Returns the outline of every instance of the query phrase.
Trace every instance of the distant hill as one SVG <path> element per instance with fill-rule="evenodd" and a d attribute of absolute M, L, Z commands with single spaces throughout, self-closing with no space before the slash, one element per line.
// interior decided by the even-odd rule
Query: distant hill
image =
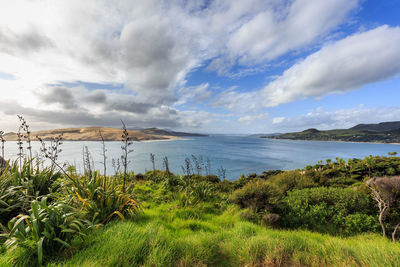
<path fill-rule="evenodd" d="M 395 130 L 400 129 L 400 121 L 397 121 L 393 122 L 384 122 L 376 124 L 359 124 L 349 129 L 349 130 L 362 131 L 374 131 L 381 132 Z"/>
<path fill-rule="evenodd" d="M 36 136 L 40 137 L 44 140 L 49 140 L 59 135 L 59 134 L 63 134 L 63 140 L 68 141 L 100 141 L 101 139 L 99 132 L 100 130 L 104 139 L 107 141 L 120 141 L 121 139 L 122 129 L 117 128 L 101 127 L 86 127 L 82 128 L 75 128 L 57 129 L 41 131 L 31 132 L 31 140 L 37 140 Z M 148 128 L 150 129 L 136 130 L 128 130 L 129 137 L 134 141 L 155 140 L 165 140 L 178 139 L 184 136 L 199 136 L 199 134 L 195 134 L 178 132 L 163 130 L 155 128 Z M 4 135 L 5 140 L 10 141 L 17 141 L 17 134 L 12 132 Z"/>
<path fill-rule="evenodd" d="M 300 132 L 287 133 L 275 136 L 262 136 L 265 138 L 300 140 L 334 141 L 363 142 L 392 143 L 400 143 L 400 121 L 393 122 L 384 122 L 376 124 L 360 124 L 348 129 L 338 129 L 322 131 L 314 128 L 307 129 Z"/>

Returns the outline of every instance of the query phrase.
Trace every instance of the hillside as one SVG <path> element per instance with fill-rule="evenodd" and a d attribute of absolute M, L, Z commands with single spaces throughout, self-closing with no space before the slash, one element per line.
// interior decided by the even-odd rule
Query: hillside
<path fill-rule="evenodd" d="M 122 130 L 118 128 L 100 127 L 86 127 L 82 128 L 75 128 L 57 129 L 41 131 L 31 132 L 31 140 L 37 140 L 36 136 L 40 137 L 44 140 L 48 140 L 59 135 L 59 134 L 63 134 L 63 140 L 68 141 L 99 141 L 101 140 L 99 132 L 100 131 L 106 141 L 120 141 L 121 139 Z M 128 130 L 129 135 L 132 140 L 140 141 L 149 140 L 163 140 L 180 139 L 181 136 L 187 136 L 196 135 L 198 134 L 182 133 L 158 129 L 156 128 L 149 128 L 151 129 L 135 130 Z M 17 141 L 17 133 L 8 133 L 4 135 L 5 140 L 10 141 Z"/>
<path fill-rule="evenodd" d="M 374 131 L 379 132 L 390 131 L 400 129 L 400 121 L 396 121 L 394 122 L 384 122 L 376 124 L 359 124 L 351 128 L 350 129 L 350 130 L 361 131 Z"/>
<path fill-rule="evenodd" d="M 400 120 L 395 122 L 385 122 L 377 124 L 360 124 L 348 129 L 338 129 L 321 131 L 313 128 L 298 132 L 287 133 L 275 136 L 262 136 L 262 138 L 288 139 L 295 140 L 306 140 L 329 141 L 337 141 L 360 142 L 394 143 L 400 143 Z"/>

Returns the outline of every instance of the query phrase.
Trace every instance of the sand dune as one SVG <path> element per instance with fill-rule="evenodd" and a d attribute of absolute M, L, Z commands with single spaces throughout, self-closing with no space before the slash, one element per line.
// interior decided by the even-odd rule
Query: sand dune
<path fill-rule="evenodd" d="M 117 128 L 101 127 L 86 127 L 82 128 L 75 128 L 57 129 L 41 131 L 31 132 L 31 140 L 37 140 L 36 136 L 38 136 L 44 140 L 49 140 L 63 133 L 63 140 L 68 141 L 99 141 L 101 140 L 99 132 L 100 131 L 106 141 L 120 141 L 122 134 L 122 129 Z M 151 131 L 156 133 L 155 134 L 150 132 L 146 130 L 128 130 L 129 137 L 134 141 L 151 140 L 162 140 L 179 139 L 181 138 L 173 134 L 169 135 L 167 131 L 162 131 L 163 134 L 157 134 L 157 131 Z M 3 136 L 8 141 L 17 141 L 17 133 L 8 133 Z"/>

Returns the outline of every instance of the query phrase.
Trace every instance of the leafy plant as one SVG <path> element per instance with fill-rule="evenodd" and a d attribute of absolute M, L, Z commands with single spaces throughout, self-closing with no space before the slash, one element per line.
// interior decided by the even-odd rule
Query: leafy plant
<path fill-rule="evenodd" d="M 86 181 L 88 180 L 77 179 L 77 183 L 81 185 L 77 187 L 72 186 L 69 196 L 71 204 L 79 209 L 85 216 L 88 219 L 94 223 L 100 223 L 104 224 L 111 220 L 115 216 L 125 219 L 127 217 L 132 217 L 140 211 L 140 206 L 128 193 L 124 193 L 121 188 L 120 185 L 116 179 L 105 184 L 104 177 L 99 175 L 98 172 L 94 172 L 92 180 Z"/>
<path fill-rule="evenodd" d="M 373 207 L 369 196 L 365 193 L 348 188 L 335 188 L 320 187 L 291 191 L 284 200 L 283 223 L 289 227 L 300 227 L 325 232 L 329 232 L 333 234 L 354 234 L 360 231 L 376 231 L 378 226 L 375 216 L 373 213 Z M 370 222 L 375 221 L 375 223 Z"/>
<path fill-rule="evenodd" d="M 57 172 L 54 172 L 47 168 L 41 169 L 38 166 L 34 169 L 32 161 L 25 161 L 20 170 L 17 161 L 9 165 L 0 177 L 0 223 L 5 224 L 13 217 L 22 212 L 26 213 L 30 206 L 31 201 L 39 197 L 47 196 L 50 199 L 54 199 L 54 194 L 60 190 L 61 186 L 59 179 L 61 178 L 61 174 Z"/>
<path fill-rule="evenodd" d="M 9 232 L 2 235 L 7 239 L 4 244 L 7 249 L 23 248 L 31 255 L 27 259 L 31 262 L 25 262 L 24 266 L 36 262 L 40 266 L 43 262 L 44 257 L 49 256 L 54 252 L 60 251 L 61 249 L 71 247 L 71 240 L 79 236 L 84 236 L 86 231 L 93 226 L 89 222 L 79 218 L 75 209 L 63 202 L 58 202 L 48 205 L 46 196 L 39 201 L 35 200 L 32 201 L 30 210 L 27 215 L 19 215 L 11 220 L 8 224 Z"/>
<path fill-rule="evenodd" d="M 215 187 L 214 185 L 210 183 L 205 181 L 200 181 L 202 182 L 196 182 L 185 188 L 183 192 L 184 192 L 184 196 L 183 200 L 184 200 L 182 204 L 187 205 L 195 205 L 199 203 L 199 202 L 203 202 L 210 201 L 214 199 L 216 194 Z"/>

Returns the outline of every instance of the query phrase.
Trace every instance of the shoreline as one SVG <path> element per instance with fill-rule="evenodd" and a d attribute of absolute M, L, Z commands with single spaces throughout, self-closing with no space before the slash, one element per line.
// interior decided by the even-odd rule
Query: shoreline
<path fill-rule="evenodd" d="M 175 138 L 156 139 L 135 140 L 129 140 L 132 142 L 151 142 L 166 141 L 185 140 L 190 140 L 192 139 L 177 137 L 173 137 Z M 60 141 L 63 142 L 102 142 L 102 140 L 72 140 L 64 139 Z M 105 143 L 112 142 L 123 142 L 120 140 L 104 140 Z M 6 142 L 16 142 L 19 140 L 6 140 Z M 34 142 L 41 142 L 38 140 L 31 140 L 32 144 Z M 26 142 L 28 140 L 22 139 L 22 142 Z M 52 140 L 43 140 L 44 142 L 48 142 Z"/>
<path fill-rule="evenodd" d="M 68 128 L 48 130 L 30 132 L 30 142 L 39 141 L 39 137 L 43 139 L 43 141 L 49 141 L 62 135 L 61 141 L 67 142 L 102 142 L 103 140 L 106 142 L 116 142 L 121 141 L 121 136 L 124 129 L 105 127 L 89 126 L 91 127 L 75 128 Z M 149 129 L 135 130 L 126 130 L 131 142 L 138 141 L 140 142 L 176 140 L 185 139 L 185 137 L 196 136 L 200 134 L 192 133 L 177 132 L 153 128 L 147 128 Z M 18 133 L 10 132 L 3 135 L 4 141 L 18 141 Z M 21 141 L 26 142 L 27 140 L 27 133 L 22 132 L 20 137 Z"/>
<path fill-rule="evenodd" d="M 393 143 L 375 142 L 355 141 L 350 141 L 332 140 L 313 140 L 297 139 L 279 138 L 272 138 L 266 137 L 268 138 L 262 138 L 264 139 L 284 140 L 291 141 L 301 141 L 318 142 L 331 142 L 348 143 L 357 143 L 374 144 L 385 144 L 396 145 L 400 145 L 400 143 Z M 259 137 L 261 138 L 263 137 Z"/>
<path fill-rule="evenodd" d="M 154 139 L 134 140 L 129 140 L 132 142 L 159 142 L 170 141 L 189 140 L 194 140 L 191 138 L 186 138 L 191 136 L 183 137 L 176 136 L 172 136 L 167 138 Z M 102 142 L 102 140 L 73 140 L 63 139 L 62 142 Z M 118 142 L 123 142 L 120 140 L 104 140 L 105 143 Z M 32 143 L 39 143 L 39 140 L 35 139 L 36 140 L 31 140 Z M 16 142 L 19 140 L 6 140 L 6 142 Z M 23 139 L 22 138 L 22 142 L 27 142 L 27 140 Z M 48 142 L 52 140 L 43 140 L 44 142 Z"/>

